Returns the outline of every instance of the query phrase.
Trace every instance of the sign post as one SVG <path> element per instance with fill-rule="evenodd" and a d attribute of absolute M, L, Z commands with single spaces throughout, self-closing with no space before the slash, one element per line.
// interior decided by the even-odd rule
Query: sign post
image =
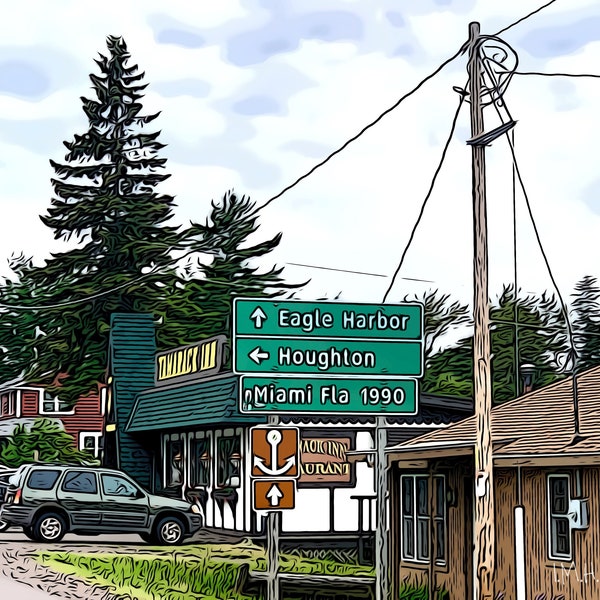
<path fill-rule="evenodd" d="M 395 305 L 355 304 L 328 302 L 287 301 L 238 298 L 234 300 L 233 370 L 240 375 L 240 411 L 248 413 L 269 414 L 269 425 L 279 424 L 279 414 L 311 414 L 370 415 L 376 417 L 376 442 L 375 481 L 378 513 L 376 541 L 377 600 L 387 600 L 389 585 L 387 531 L 387 464 L 385 452 L 387 440 L 386 415 L 418 413 L 418 379 L 423 373 L 423 306 L 416 303 Z M 279 509 L 293 508 L 294 481 L 284 490 L 283 471 L 291 471 L 291 465 L 274 450 L 270 460 L 257 450 L 253 454 L 253 476 L 272 475 L 275 480 L 254 482 L 254 509 L 269 509 L 267 527 L 268 569 L 267 600 L 279 600 L 278 561 Z M 265 442 L 278 445 L 283 443 L 283 434 L 266 434 Z"/>

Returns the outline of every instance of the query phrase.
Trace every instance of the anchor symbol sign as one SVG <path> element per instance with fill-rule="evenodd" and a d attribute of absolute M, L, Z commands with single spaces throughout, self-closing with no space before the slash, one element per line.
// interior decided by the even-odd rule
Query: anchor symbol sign
<path fill-rule="evenodd" d="M 252 477 L 297 477 L 299 473 L 298 462 L 298 428 L 270 428 L 258 427 L 252 429 Z"/>

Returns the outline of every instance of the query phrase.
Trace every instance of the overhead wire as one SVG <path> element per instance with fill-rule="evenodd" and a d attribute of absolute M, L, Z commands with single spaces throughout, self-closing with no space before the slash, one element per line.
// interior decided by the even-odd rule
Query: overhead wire
<path fill-rule="evenodd" d="M 250 214 L 251 218 L 260 211 L 311 175 L 318 169 L 328 163 L 331 159 L 344 150 L 371 128 L 381 121 L 385 116 L 393 111 L 405 100 L 414 94 L 426 83 L 438 74 L 449 64 L 466 51 L 466 42 L 449 58 L 444 61 L 432 72 L 421 80 L 416 86 L 406 93 L 391 106 L 385 110 L 378 116 L 321 161 L 315 165 L 307 172 L 256 208 Z M 111 289 L 80 299 L 69 300 L 52 305 L 36 306 L 7 304 L 0 302 L 0 308 L 37 310 L 59 308 L 71 306 L 99 298 L 134 284 L 148 277 L 151 273 L 147 273 L 133 280 Z M 502 33 L 522 22 L 554 3 L 556 0 L 551 1 L 498 31 L 495 35 Z M 180 257 L 163 266 L 172 266 L 182 259 Z M 399 268 L 394 275 L 386 296 L 389 292 L 398 273 Z"/>
<path fill-rule="evenodd" d="M 457 122 L 460 111 L 465 100 L 465 95 L 461 93 L 459 96 L 459 102 L 452 121 L 449 134 L 443 148 L 441 157 L 432 177 L 429 188 L 421 206 L 418 216 L 414 224 L 407 242 L 403 251 L 398 265 L 393 275 L 390 283 L 383 297 L 382 303 L 385 303 L 393 287 L 405 260 L 408 250 L 410 247 L 425 211 L 426 206 L 432 194 L 438 176 L 445 161 L 448 149 L 455 132 Z"/>

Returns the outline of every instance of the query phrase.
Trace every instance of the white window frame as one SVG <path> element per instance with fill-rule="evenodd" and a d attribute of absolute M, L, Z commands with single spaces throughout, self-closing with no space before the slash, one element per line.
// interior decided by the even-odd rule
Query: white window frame
<path fill-rule="evenodd" d="M 57 406 L 60 406 L 61 399 L 57 396 L 53 398 L 46 399 L 46 391 L 41 391 L 39 398 L 39 413 L 43 415 L 75 415 L 75 410 L 73 406 L 68 410 L 63 410 L 57 409 Z M 53 401 L 55 409 L 50 411 L 44 410 L 44 403 Z"/>
<path fill-rule="evenodd" d="M 567 473 L 554 473 L 547 476 L 546 494 L 547 498 L 547 529 L 548 541 L 547 543 L 548 555 L 550 559 L 564 561 L 571 561 L 573 557 L 573 547 L 570 523 L 568 532 L 569 546 L 569 554 L 560 554 L 554 551 L 553 529 L 552 525 L 554 519 L 568 519 L 568 509 L 571 498 L 571 476 Z M 566 500 L 567 504 L 565 513 L 553 513 L 552 510 L 551 484 L 553 479 L 566 479 L 567 483 L 567 496 Z"/>
<path fill-rule="evenodd" d="M 102 444 L 101 446 L 102 436 L 102 432 L 97 432 L 83 431 L 79 433 L 79 451 L 89 451 L 89 449 L 85 447 L 85 438 L 94 438 L 94 443 L 93 454 L 95 458 L 99 458 L 102 450 Z"/>
<path fill-rule="evenodd" d="M 429 475 L 422 473 L 400 475 L 400 553 L 403 561 L 424 564 L 429 564 L 435 554 L 436 547 L 431 543 L 431 528 L 441 520 L 443 524 L 444 536 L 443 558 L 433 558 L 436 565 L 444 566 L 447 564 L 448 538 L 448 528 L 446 498 L 446 476 L 442 474 L 434 475 L 433 480 L 442 480 L 443 512 L 440 516 L 435 513 L 431 516 L 431 500 L 429 486 Z M 414 545 L 412 557 L 405 554 L 404 533 L 404 481 L 409 479 L 412 481 L 412 510 L 409 517 L 412 521 L 412 532 Z M 417 480 L 426 480 L 427 486 L 426 515 L 418 515 L 418 503 Z M 419 557 L 419 523 L 426 522 L 428 557 Z M 435 493 L 436 488 L 435 484 L 430 492 Z M 434 502 L 434 512 L 438 503 Z"/>

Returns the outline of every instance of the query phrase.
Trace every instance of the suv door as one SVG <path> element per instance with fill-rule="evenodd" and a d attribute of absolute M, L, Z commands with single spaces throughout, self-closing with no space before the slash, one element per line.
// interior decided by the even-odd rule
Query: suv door
<path fill-rule="evenodd" d="M 132 531 L 138 531 L 147 527 L 149 522 L 149 501 L 147 495 L 129 479 L 117 473 L 100 473 L 103 503 L 101 524 L 104 530 L 113 529 L 117 531 L 127 530 Z"/>
<path fill-rule="evenodd" d="M 57 499 L 67 512 L 74 528 L 89 528 L 94 529 L 101 523 L 101 497 L 99 493 L 97 476 L 95 472 L 88 470 L 71 469 L 65 472 L 57 492 Z"/>

